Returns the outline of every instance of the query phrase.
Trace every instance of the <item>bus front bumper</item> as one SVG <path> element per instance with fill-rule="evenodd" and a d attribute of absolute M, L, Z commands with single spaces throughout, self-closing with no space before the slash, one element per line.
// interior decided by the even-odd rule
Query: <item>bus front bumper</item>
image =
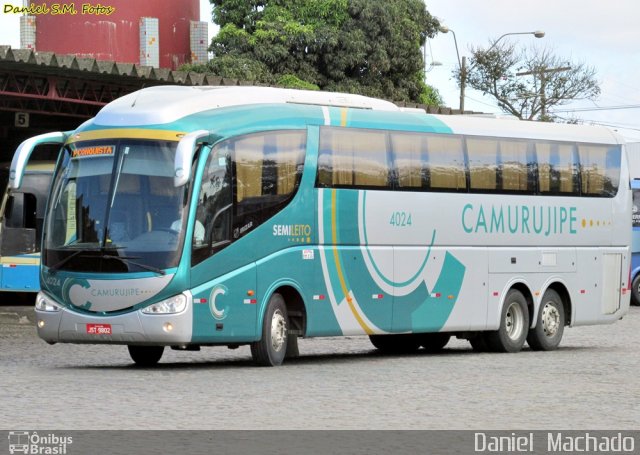
<path fill-rule="evenodd" d="M 66 343 L 146 345 L 163 345 L 167 346 L 189 344 L 192 338 L 192 305 L 190 301 L 182 312 L 173 314 L 146 314 L 139 310 L 124 314 L 109 316 L 94 316 L 78 312 L 62 307 L 57 311 L 47 311 L 35 310 L 37 331 L 40 338 L 51 344 L 59 342 Z"/>

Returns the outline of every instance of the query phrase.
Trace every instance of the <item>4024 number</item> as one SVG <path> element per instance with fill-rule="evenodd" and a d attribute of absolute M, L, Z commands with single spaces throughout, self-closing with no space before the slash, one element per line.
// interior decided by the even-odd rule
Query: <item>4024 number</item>
<path fill-rule="evenodd" d="M 396 227 L 403 227 L 412 226 L 412 216 L 411 212 L 399 211 L 391 212 L 391 216 L 389 222 L 390 225 Z"/>

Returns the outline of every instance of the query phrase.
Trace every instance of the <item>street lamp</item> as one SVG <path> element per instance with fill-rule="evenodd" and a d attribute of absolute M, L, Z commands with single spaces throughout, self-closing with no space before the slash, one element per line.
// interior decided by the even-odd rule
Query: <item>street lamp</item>
<path fill-rule="evenodd" d="M 453 36 L 460 72 L 460 109 L 461 113 L 464 113 L 464 104 L 467 72 L 466 63 L 466 58 L 464 55 L 461 59 L 459 52 L 455 32 L 446 26 L 441 25 L 438 30 L 444 34 L 451 32 Z M 486 52 L 488 52 L 495 48 L 499 41 L 507 36 L 516 35 L 532 35 L 537 38 L 542 38 L 546 35 L 544 31 L 536 30 L 538 31 L 526 32 L 516 32 L 506 33 L 497 38 L 492 45 Z"/>
<path fill-rule="evenodd" d="M 425 40 L 425 44 L 423 47 L 423 60 L 424 64 L 423 73 L 423 79 L 426 84 L 426 73 L 431 71 L 434 67 L 438 66 L 442 66 L 442 63 L 438 61 L 432 60 L 428 67 L 427 66 L 427 53 L 426 49 L 427 43 Z M 431 55 L 433 58 L 433 53 L 431 50 Z M 429 45 L 430 49 L 431 49 L 430 43 Z"/>

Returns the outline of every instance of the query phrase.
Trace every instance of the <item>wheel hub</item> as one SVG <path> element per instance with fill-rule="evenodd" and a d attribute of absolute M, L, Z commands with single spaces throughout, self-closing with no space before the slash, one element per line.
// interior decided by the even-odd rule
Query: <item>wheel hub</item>
<path fill-rule="evenodd" d="M 546 336 L 553 337 L 557 332 L 559 328 L 560 320 L 560 316 L 559 312 L 555 306 L 548 303 L 544 305 L 542 311 L 542 315 L 541 319 L 543 330 Z"/>
<path fill-rule="evenodd" d="M 521 306 L 517 303 L 513 302 L 508 308 L 505 320 L 506 332 L 510 339 L 514 340 L 518 340 L 522 334 L 523 328 L 524 317 Z"/>
<path fill-rule="evenodd" d="M 286 322 L 284 317 L 280 310 L 276 310 L 273 315 L 271 323 L 271 341 L 272 347 L 276 352 L 281 350 L 286 340 Z"/>

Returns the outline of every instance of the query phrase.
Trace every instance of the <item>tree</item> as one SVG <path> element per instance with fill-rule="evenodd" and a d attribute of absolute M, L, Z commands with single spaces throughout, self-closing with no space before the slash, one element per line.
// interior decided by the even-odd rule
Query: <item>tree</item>
<path fill-rule="evenodd" d="M 235 77 L 270 84 L 281 84 L 298 87 L 317 87 L 321 89 L 350 92 L 402 101 L 419 102 L 438 105 L 442 102 L 437 90 L 423 82 L 423 61 L 420 49 L 427 37 L 434 37 L 440 23 L 426 11 L 422 0 L 388 0 L 384 2 L 363 0 L 210 0 L 214 7 L 212 16 L 221 29 L 210 45 L 215 57 L 206 65 L 208 69 L 223 77 Z"/>
<path fill-rule="evenodd" d="M 596 99 L 600 92 L 595 69 L 582 63 L 570 63 L 552 53 L 549 49 L 532 47 L 518 51 L 514 45 L 508 42 L 501 44 L 494 43 L 487 51 L 481 48 L 472 49 L 472 55 L 466 74 L 467 85 L 495 99 L 502 110 L 519 118 L 529 120 L 555 121 L 556 119 L 549 110 L 555 106 L 566 104 L 577 99 Z M 455 76 L 460 83 L 460 70 Z"/>

